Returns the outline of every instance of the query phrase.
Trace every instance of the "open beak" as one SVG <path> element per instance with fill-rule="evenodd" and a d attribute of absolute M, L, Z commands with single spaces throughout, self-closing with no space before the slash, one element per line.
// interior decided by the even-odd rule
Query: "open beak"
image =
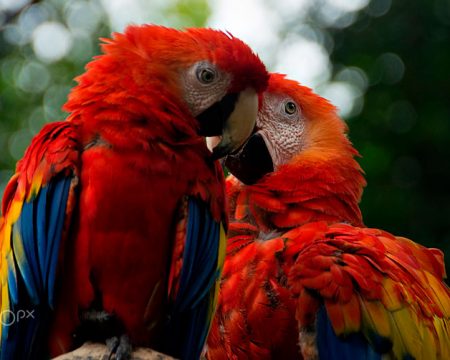
<path fill-rule="evenodd" d="M 274 167 L 272 158 L 266 143 L 263 137 L 259 132 L 255 132 L 242 147 L 237 153 L 228 155 L 225 161 L 225 165 L 232 174 L 242 182 L 247 185 L 251 185 L 255 183 L 265 175 L 274 171 Z"/>
<path fill-rule="evenodd" d="M 212 152 L 213 159 L 219 159 L 235 151 L 246 141 L 251 134 L 255 126 L 258 109 L 258 97 L 254 89 L 248 88 L 241 92 L 228 94 L 220 101 L 216 103 L 199 115 L 197 118 L 200 124 L 200 134 L 207 137 L 207 143 L 208 147 Z"/>

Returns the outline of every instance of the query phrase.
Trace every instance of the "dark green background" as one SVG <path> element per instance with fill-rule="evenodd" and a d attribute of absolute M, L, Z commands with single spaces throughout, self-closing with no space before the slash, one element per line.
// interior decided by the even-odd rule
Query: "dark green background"
<path fill-rule="evenodd" d="M 366 225 L 379 227 L 410 238 L 423 244 L 444 249 L 450 258 L 450 35 L 450 2 L 445 0 L 429 1 L 395 0 L 387 15 L 374 19 L 364 14 L 354 25 L 344 31 L 334 33 L 336 44 L 332 57 L 334 64 L 356 65 L 368 73 L 370 85 L 365 96 L 365 104 L 360 116 L 349 120 L 351 139 L 363 156 L 360 162 L 366 172 L 368 184 L 361 205 Z M 404 62 L 404 74 L 400 81 L 396 81 L 395 63 L 384 62 L 380 54 L 395 52 Z"/>

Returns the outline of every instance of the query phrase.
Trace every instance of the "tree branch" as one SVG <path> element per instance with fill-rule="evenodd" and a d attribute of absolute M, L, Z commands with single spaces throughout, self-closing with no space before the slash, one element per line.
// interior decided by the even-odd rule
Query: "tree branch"
<path fill-rule="evenodd" d="M 108 360 L 110 352 L 104 344 L 96 343 L 91 343 L 87 342 L 77 349 L 69 353 L 61 355 L 53 359 L 54 360 Z M 155 351 L 147 348 L 138 348 L 133 351 L 132 355 L 131 360 L 174 360 L 174 358 Z M 115 360 L 114 355 L 110 360 Z"/>

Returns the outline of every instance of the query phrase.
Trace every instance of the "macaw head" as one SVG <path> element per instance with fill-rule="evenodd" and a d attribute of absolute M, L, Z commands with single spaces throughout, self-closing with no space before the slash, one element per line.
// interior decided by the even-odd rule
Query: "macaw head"
<path fill-rule="evenodd" d="M 361 189 L 365 182 L 361 174 L 361 170 L 354 158 L 358 153 L 347 138 L 347 126 L 338 116 L 335 107 L 325 99 L 313 93 L 311 89 L 301 85 L 295 81 L 287 79 L 282 74 L 271 74 L 268 87 L 263 96 L 262 105 L 258 114 L 257 123 L 253 134 L 237 153 L 227 156 L 226 165 L 232 174 L 247 185 L 265 181 L 264 176 L 269 177 L 286 169 L 292 169 L 306 163 L 311 164 L 315 167 L 326 166 L 335 168 L 343 165 L 354 168 L 360 177 L 357 187 Z M 301 171 L 297 171 L 297 176 L 302 175 Z"/>
<path fill-rule="evenodd" d="M 158 127 L 177 134 L 180 139 L 193 133 L 206 137 L 212 137 L 208 143 L 216 159 L 239 148 L 251 133 L 255 125 L 258 108 L 258 97 L 266 88 L 269 76 L 262 62 L 245 43 L 227 33 L 210 29 L 190 29 L 183 31 L 154 25 L 128 26 L 123 34 L 115 33 L 112 39 L 103 39 L 102 49 L 104 53 L 88 64 L 86 73 L 77 78 L 78 84 L 72 91 L 64 108 L 71 113 L 69 119 L 73 121 L 104 121 L 122 121 L 148 123 L 148 127 Z"/>

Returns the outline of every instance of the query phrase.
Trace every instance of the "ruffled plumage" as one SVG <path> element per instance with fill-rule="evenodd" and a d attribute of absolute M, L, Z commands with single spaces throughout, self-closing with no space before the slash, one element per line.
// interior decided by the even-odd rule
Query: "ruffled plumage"
<path fill-rule="evenodd" d="M 218 286 L 225 250 L 226 215 L 223 170 L 213 159 L 200 132 L 199 114 L 208 110 L 210 98 L 189 101 L 192 92 L 184 76 L 194 68 L 194 86 L 198 64 L 207 62 L 229 80 L 212 99 L 219 102 L 230 93 L 233 99 L 246 88 L 258 93 L 266 88 L 268 75 L 263 64 L 245 43 L 227 33 L 210 29 L 188 29 L 183 31 L 154 25 L 131 26 L 122 34 L 113 34 L 112 39 L 103 39 L 102 53 L 86 66 L 86 72 L 77 78 L 78 85 L 73 88 L 64 109 L 70 113 L 66 121 L 48 125 L 35 137 L 5 191 L 3 203 L 3 217 L 0 221 L 2 310 L 25 310 L 39 308 L 44 315 L 35 321 L 2 328 L 0 358 L 47 358 L 67 352 L 84 340 L 101 340 L 126 334 L 134 346 L 149 346 L 183 359 L 198 358 L 209 330 L 218 294 Z M 249 118 L 247 129 L 251 127 L 254 119 Z M 93 319 L 86 327 L 82 322 Z M 112 321 L 104 326 L 104 318 Z M 222 126 L 224 118 L 216 119 Z"/>
<path fill-rule="evenodd" d="M 358 154 L 346 137 L 346 126 L 336 115 L 334 107 L 302 86 L 274 73 L 269 84 L 268 94 L 288 96 L 296 101 L 306 118 L 305 147 L 287 163 L 252 185 L 244 185 L 231 175 L 227 180 L 227 191 L 230 207 L 230 230 L 218 309 L 208 341 L 208 359 L 381 359 L 381 354 L 388 354 L 394 359 L 448 359 L 450 350 L 450 290 L 444 282 L 445 272 L 442 252 L 436 249 L 428 249 L 405 238 L 395 236 L 382 230 L 364 227 L 358 205 L 365 182 L 361 168 L 354 159 Z"/>

